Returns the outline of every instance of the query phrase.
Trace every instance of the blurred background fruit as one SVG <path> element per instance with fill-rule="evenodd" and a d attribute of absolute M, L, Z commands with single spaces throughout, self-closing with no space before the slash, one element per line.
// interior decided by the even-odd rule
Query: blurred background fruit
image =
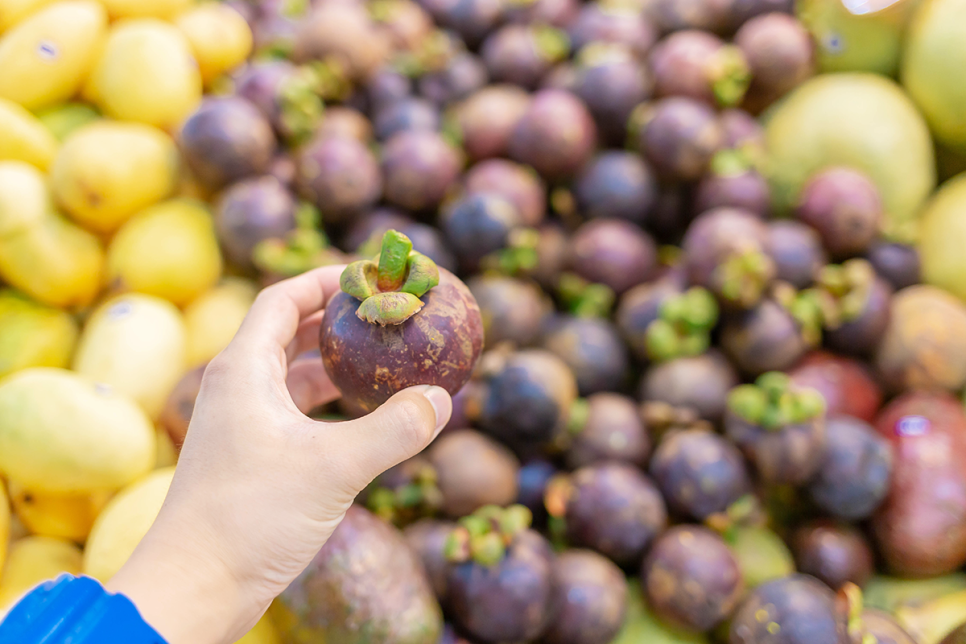
<path fill-rule="evenodd" d="M 28 536 L 11 543 L 0 579 L 0 611 L 6 611 L 34 586 L 43 581 L 55 578 L 64 573 L 79 575 L 82 571 L 82 551 L 77 545 L 66 540 L 40 536 Z"/>
<path fill-rule="evenodd" d="M 31 367 L 68 367 L 78 335 L 78 328 L 74 319 L 67 313 L 35 303 L 13 290 L 5 289 L 0 292 L 0 377 Z"/>

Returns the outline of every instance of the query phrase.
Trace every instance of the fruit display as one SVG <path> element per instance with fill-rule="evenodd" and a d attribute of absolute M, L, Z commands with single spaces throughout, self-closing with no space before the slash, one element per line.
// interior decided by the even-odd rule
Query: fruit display
<path fill-rule="evenodd" d="M 358 417 L 411 385 L 439 385 L 454 397 L 452 420 L 424 452 L 384 472 L 360 495 L 324 548 L 241 642 L 379 644 L 957 644 L 966 631 L 966 95 L 958 78 L 966 58 L 966 0 L 15 0 L 0 1 L 0 614 L 33 584 L 64 571 L 108 580 L 125 562 L 161 508 L 209 361 L 228 345 L 261 287 L 320 266 L 345 266 L 322 319 L 317 348 L 298 359 L 321 361 L 342 399 L 302 412 L 327 421 Z"/>

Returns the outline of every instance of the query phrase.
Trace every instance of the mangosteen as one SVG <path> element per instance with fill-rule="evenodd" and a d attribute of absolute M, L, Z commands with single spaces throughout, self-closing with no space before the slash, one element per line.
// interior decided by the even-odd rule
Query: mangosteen
<path fill-rule="evenodd" d="M 723 139 L 722 148 L 743 151 L 751 154 L 753 159 L 765 151 L 764 132 L 762 126 L 756 118 L 746 111 L 738 108 L 730 108 L 722 111 L 718 117 Z"/>
<path fill-rule="evenodd" d="M 518 472 L 518 496 L 517 503 L 523 505 L 529 509 L 533 515 L 535 524 L 543 525 L 546 523 L 547 515 L 544 499 L 547 486 L 551 480 L 558 474 L 557 468 L 548 460 L 541 458 L 535 458 L 522 465 Z"/>
<path fill-rule="evenodd" d="M 536 257 L 536 264 L 529 273 L 544 289 L 552 290 L 558 286 L 568 262 L 570 244 L 567 234 L 558 223 L 546 223 L 537 228 L 537 237 L 535 245 Z"/>
<path fill-rule="evenodd" d="M 453 395 L 468 381 L 482 348 L 483 332 L 479 309 L 467 287 L 448 271 L 438 269 L 429 258 L 413 251 L 411 240 L 396 231 L 388 231 L 384 237 L 379 261 L 361 260 L 348 265 L 340 281 L 342 288 L 328 303 L 320 332 L 321 353 L 327 373 L 344 397 L 371 411 L 398 391 L 416 384 L 437 384 Z"/>
<path fill-rule="evenodd" d="M 847 614 L 837 603 L 833 592 L 814 578 L 806 575 L 795 574 L 763 584 L 752 591 L 743 601 L 735 614 L 730 627 L 730 644 L 847 644 L 850 640 L 847 627 Z"/>
<path fill-rule="evenodd" d="M 438 131 L 440 127 L 440 117 L 437 107 L 424 98 L 409 97 L 404 99 L 388 104 L 376 111 L 373 122 L 376 138 L 383 142 L 399 132 L 415 130 Z"/>
<path fill-rule="evenodd" d="M 615 321 L 625 340 L 636 357 L 642 361 L 648 360 L 646 337 L 647 329 L 659 316 L 662 303 L 684 291 L 686 284 L 684 272 L 674 271 L 656 280 L 639 284 L 629 289 L 621 296 L 616 313 Z"/>
<path fill-rule="evenodd" d="M 461 52 L 449 58 L 442 69 L 423 74 L 418 81 L 418 90 L 420 95 L 441 107 L 463 99 L 485 86 L 488 80 L 487 69 L 480 58 L 468 52 Z"/>
<path fill-rule="evenodd" d="M 596 128 L 588 110 L 581 100 L 572 94 L 561 90 L 545 89 L 535 93 L 526 110 L 514 128 L 509 141 L 509 156 L 515 160 L 533 166 L 541 176 L 550 181 L 564 180 L 573 176 L 591 158 L 596 138 Z"/>
<path fill-rule="evenodd" d="M 464 150 L 471 160 L 476 160 L 500 156 L 507 154 L 514 130 L 527 111 L 531 98 L 525 90 L 515 85 L 499 84 L 484 87 L 472 94 L 456 107 L 455 119 L 461 135 Z"/>
<path fill-rule="evenodd" d="M 656 30 L 647 18 L 645 13 L 634 8 L 617 2 L 609 3 L 594 2 L 584 5 L 568 27 L 568 32 L 573 50 L 577 51 L 591 43 L 610 43 L 624 45 L 631 49 L 635 56 L 642 57 L 650 50 L 657 38 Z"/>
<path fill-rule="evenodd" d="M 587 550 L 567 550 L 557 556 L 553 565 L 553 575 L 549 627 L 539 640 L 547 644 L 609 644 L 622 627 L 627 609 L 627 583 L 621 570 L 610 561 L 595 552 Z"/>
<path fill-rule="evenodd" d="M 617 294 L 621 294 L 634 286 L 647 280 L 655 270 L 657 262 L 657 248 L 652 238 L 639 227 L 625 220 L 617 219 L 595 219 L 584 224 L 576 231 L 570 241 L 570 265 L 573 271 L 590 282 L 605 284 Z"/>
<path fill-rule="evenodd" d="M 859 419 L 846 416 L 833 416 L 828 418 L 826 432 L 826 449 L 823 461 L 808 487 L 813 499 L 818 506 L 833 516 L 846 520 L 861 520 L 870 517 L 887 495 L 892 480 L 893 452 L 889 442 L 878 434 L 869 424 Z"/>
<path fill-rule="evenodd" d="M 487 159 L 476 164 L 469 169 L 464 178 L 465 191 L 469 194 L 485 192 L 499 195 L 512 203 L 517 209 L 522 224 L 526 226 L 537 226 L 543 221 L 547 209 L 546 188 L 540 178 L 531 168 L 503 159 Z"/>
<path fill-rule="evenodd" d="M 683 241 L 684 261 L 691 282 L 708 289 L 729 306 L 746 309 L 752 307 L 760 301 L 775 272 L 775 266 L 766 252 L 768 240 L 768 226 L 751 212 L 734 208 L 718 208 L 706 212 L 696 218 L 689 228 Z"/>
<path fill-rule="evenodd" d="M 373 256 L 379 252 L 382 238 L 386 231 L 394 229 L 409 237 L 413 243 L 413 249 L 429 257 L 440 267 L 452 272 L 456 270 L 456 261 L 438 229 L 429 225 L 415 222 L 410 218 L 399 211 L 388 208 L 377 208 L 361 218 L 355 220 L 343 239 L 343 248 L 362 256 Z"/>
<path fill-rule="evenodd" d="M 448 6 L 443 22 L 460 36 L 465 44 L 474 49 L 478 47 L 485 37 L 500 25 L 503 19 L 507 4 L 502 0 L 455 0 Z"/>
<path fill-rule="evenodd" d="M 842 415 L 849 416 L 868 422 L 873 421 L 883 400 L 883 394 L 867 365 L 855 359 L 836 355 L 823 351 L 815 351 L 808 354 L 789 374 L 796 385 L 813 388 L 818 391 L 826 401 L 827 413 L 829 417 Z"/>
<path fill-rule="evenodd" d="M 731 18 L 730 25 L 732 29 L 737 29 L 748 21 L 758 16 L 773 13 L 793 14 L 795 9 L 794 0 L 732 0 L 729 11 Z"/>
<path fill-rule="evenodd" d="M 747 588 L 752 589 L 772 580 L 783 578 L 795 572 L 795 562 L 792 554 L 783 540 L 772 529 L 753 523 L 746 525 L 740 520 L 730 523 L 727 519 L 719 526 L 714 523 L 723 515 L 711 515 L 708 523 L 717 529 L 722 526 L 725 540 L 736 555 Z M 743 498 L 735 506 L 746 505 Z"/>
<path fill-rule="evenodd" d="M 304 17 L 304 11 L 291 12 L 286 10 L 285 2 L 262 2 L 256 7 L 246 0 L 243 4 L 247 6 L 254 14 L 249 23 L 252 30 L 253 50 L 261 54 L 268 54 L 274 56 L 289 56 L 293 50 L 299 21 Z"/>
<path fill-rule="evenodd" d="M 445 545 L 456 526 L 454 522 L 429 518 L 425 518 L 409 525 L 403 531 L 403 535 L 410 547 L 422 561 L 429 581 L 438 599 L 442 602 L 446 598 L 447 576 L 449 563 L 445 557 Z"/>
<path fill-rule="evenodd" d="M 333 136 L 357 139 L 366 144 L 373 138 L 372 126 L 368 119 L 360 112 L 345 106 L 330 106 L 325 109 L 324 117 L 318 125 L 315 131 L 315 138 L 325 138 Z"/>
<path fill-rule="evenodd" d="M 709 631 L 730 616 L 744 594 L 744 582 L 735 556 L 723 540 L 713 532 L 700 526 L 680 525 L 671 528 L 656 539 L 641 569 L 641 583 L 650 607 L 660 619 L 674 626 L 693 632 Z"/>
<path fill-rule="evenodd" d="M 385 0 L 378 3 L 368 5 L 369 14 L 374 21 L 382 39 L 387 41 L 391 48 L 397 52 L 417 52 L 429 37 L 434 25 L 431 16 L 418 4 L 410 0 Z"/>
<path fill-rule="evenodd" d="M 274 177 L 266 175 L 241 181 L 233 185 L 221 195 L 216 205 L 214 220 L 219 239 L 227 257 L 234 265 L 247 270 L 253 268 L 252 254 L 256 246 L 265 239 L 283 237 L 296 227 L 296 213 L 298 205 L 291 193 Z"/>
<path fill-rule="evenodd" d="M 646 329 L 644 340 L 648 358 L 654 362 L 664 362 L 683 357 L 697 356 L 705 352 L 710 346 L 710 334 L 717 323 L 719 310 L 715 299 L 707 290 L 700 287 L 692 287 L 683 293 L 670 296 L 660 303 L 658 316 Z"/>
<path fill-rule="evenodd" d="M 800 222 L 791 220 L 776 220 L 768 223 L 766 251 L 775 266 L 775 274 L 777 279 L 788 283 L 798 289 L 803 289 L 813 284 L 814 280 L 822 266 L 826 264 L 827 258 L 819 236 L 814 229 Z"/>
<path fill-rule="evenodd" d="M 469 273 L 479 270 L 482 261 L 489 256 L 508 247 L 512 231 L 521 225 L 520 216 L 514 204 L 497 194 L 481 192 L 468 195 L 454 202 L 442 212 L 441 226 L 451 249 L 453 250 L 463 271 Z"/>
<path fill-rule="evenodd" d="M 210 190 L 216 190 L 246 177 L 267 172 L 272 160 L 277 143 L 270 123 L 252 103 L 240 97 L 207 97 L 183 125 L 180 134 L 180 148 L 187 164 L 195 176 Z"/>
<path fill-rule="evenodd" d="M 770 13 L 753 18 L 742 25 L 735 35 L 734 42 L 743 54 L 750 68 L 752 80 L 745 103 L 748 108 L 757 113 L 813 75 L 815 71 L 814 48 L 811 35 L 802 23 L 793 16 L 780 13 Z"/>
<path fill-rule="evenodd" d="M 651 460 L 649 473 L 660 489 L 671 511 L 677 514 L 702 522 L 713 514 L 725 511 L 741 498 L 751 492 L 751 481 L 743 457 L 735 446 L 712 431 L 701 429 L 685 429 L 668 432 L 658 446 Z"/>
<path fill-rule="evenodd" d="M 574 546 L 590 548 L 604 555 L 622 567 L 635 567 L 639 565 L 651 544 L 666 528 L 668 519 L 664 501 L 654 483 L 635 466 L 618 462 L 605 462 L 580 468 L 567 477 L 554 480 L 547 488 L 546 505 L 551 516 L 564 520 L 566 540 Z"/>
<path fill-rule="evenodd" d="M 391 65 L 384 65 L 372 74 L 368 79 L 364 87 L 367 107 L 372 111 L 376 112 L 397 102 L 402 101 L 412 96 L 413 92 L 413 84 L 411 78 Z"/>
<path fill-rule="evenodd" d="M 376 158 L 365 144 L 354 138 L 340 137 L 317 138 L 300 151 L 298 159 L 298 184 L 300 193 L 318 207 L 324 222 L 328 224 L 342 224 L 371 206 L 378 200 L 382 190 L 382 179 Z"/>
<path fill-rule="evenodd" d="M 714 155 L 722 146 L 722 132 L 714 110 L 703 102 L 689 98 L 675 96 L 644 104 L 631 115 L 629 126 L 637 146 L 661 177 L 668 180 L 692 181 L 700 178 L 707 170 Z"/>
<path fill-rule="evenodd" d="M 627 46 L 621 45 L 596 43 L 584 47 L 578 54 L 576 66 L 572 68 L 572 82 L 563 86 L 554 78 L 554 86 L 572 90 L 587 106 L 595 121 L 601 141 L 614 146 L 623 145 L 627 135 L 627 122 L 635 107 L 651 97 L 653 83 L 646 68 Z"/>
<path fill-rule="evenodd" d="M 566 58 L 569 52 L 568 41 L 564 33 L 552 27 L 541 25 L 508 24 L 500 28 L 487 37 L 480 50 L 482 59 L 487 69 L 489 78 L 496 82 L 512 83 L 528 89 L 534 89 L 555 63 Z"/>
<path fill-rule="evenodd" d="M 544 77 L 539 86 L 540 89 L 554 89 L 575 92 L 575 88 L 577 80 L 577 74 L 575 64 L 568 60 L 554 65 Z M 583 97 L 577 96 L 583 100 Z"/>
<path fill-rule="evenodd" d="M 621 461 L 644 467 L 650 454 L 651 441 L 636 404 L 632 399 L 615 393 L 601 392 L 588 396 L 585 401 L 586 409 L 582 412 L 585 418 L 583 422 L 575 420 L 572 424 L 572 437 L 566 453 L 567 466 L 574 469 L 604 461 Z"/>
<path fill-rule="evenodd" d="M 862 533 L 852 526 L 825 520 L 816 520 L 798 528 L 792 536 L 790 541 L 794 552 L 798 570 L 805 574 L 811 575 L 824 582 L 833 590 L 838 590 L 848 581 L 860 587 L 864 586 L 874 571 L 872 550 Z"/>
<path fill-rule="evenodd" d="M 559 316 L 549 321 L 542 345 L 563 360 L 570 368 L 576 377 L 579 394 L 588 395 L 603 391 L 616 391 L 622 389 L 629 370 L 629 356 L 616 328 L 611 322 L 603 318 L 587 317 Z"/>
<path fill-rule="evenodd" d="M 657 43 L 650 55 L 649 64 L 654 78 L 656 95 L 660 97 L 680 96 L 702 101 L 710 105 L 733 106 L 740 103 L 751 80 L 749 64 L 740 48 L 727 44 L 713 34 L 698 30 L 683 30 L 672 33 Z"/>
<path fill-rule="evenodd" d="M 435 471 L 436 484 L 441 496 L 441 510 L 449 516 L 457 519 L 487 505 L 508 506 L 516 500 L 518 491 L 517 478 L 520 463 L 510 450 L 487 436 L 471 429 L 454 429 L 437 438 L 426 453 L 426 457 Z"/>
<path fill-rule="evenodd" d="M 235 82 L 235 93 L 255 105 L 270 122 L 278 135 L 288 142 L 297 144 L 307 139 L 313 132 L 322 118 L 323 108 L 321 100 L 315 92 L 316 79 L 308 69 L 298 67 L 286 61 L 275 60 L 263 62 L 255 62 L 242 70 Z"/>
<path fill-rule="evenodd" d="M 735 0 L 724 1 L 720 0 L 654 0 L 648 3 L 648 9 L 660 31 L 664 33 L 690 29 L 699 29 L 718 33 L 727 31 L 732 21 L 730 8 Z"/>
<path fill-rule="evenodd" d="M 364 502 L 369 510 L 385 521 L 400 527 L 407 525 L 418 519 L 432 516 L 438 513 L 443 502 L 441 493 L 437 485 L 437 474 L 432 464 L 421 454 L 400 463 L 379 475 L 356 502 Z"/>
<path fill-rule="evenodd" d="M 870 263 L 862 259 L 851 259 L 840 266 L 832 265 L 824 267 L 818 274 L 818 284 L 828 303 L 824 310 L 825 338 L 829 346 L 838 351 L 867 356 L 879 345 L 889 323 L 892 288 L 885 280 L 877 276 Z"/>
<path fill-rule="evenodd" d="M 438 133 L 427 131 L 403 131 L 392 137 L 384 146 L 382 161 L 384 196 L 388 202 L 411 211 L 420 211 L 435 208 L 441 202 L 458 178 L 462 163 L 459 152 Z"/>
<path fill-rule="evenodd" d="M 531 282 L 498 275 L 478 275 L 468 280 L 467 285 L 474 296 L 480 308 L 484 328 L 485 346 L 491 348 L 503 342 L 510 342 L 519 347 L 531 346 L 538 340 L 542 331 L 544 319 L 550 312 L 549 302 L 539 287 Z"/>
<path fill-rule="evenodd" d="M 180 449 L 184 441 L 197 397 L 200 390 L 202 379 L 206 365 L 201 365 L 185 374 L 174 387 L 169 395 L 158 421 L 167 433 L 176 449 Z"/>
<path fill-rule="evenodd" d="M 339 76 L 341 82 L 365 81 L 381 66 L 388 56 L 389 44 L 381 35 L 362 4 L 329 2 L 316 4 L 305 19 L 300 20 L 292 55 L 296 62 L 320 61 L 325 65 L 329 74 Z"/>
<path fill-rule="evenodd" d="M 657 198 L 657 184 L 649 168 L 639 156 L 629 152 L 619 151 L 606 151 L 595 157 L 581 172 L 576 181 L 574 192 L 578 211 L 588 218 L 611 218 L 624 219 L 640 225 L 644 224 L 650 210 Z"/>
<path fill-rule="evenodd" d="M 528 455 L 549 450 L 559 441 L 567 427 L 578 391 L 574 375 L 562 360 L 550 352 L 537 349 L 528 349 L 503 356 L 491 353 L 485 357 L 493 359 L 492 373 L 485 375 L 484 391 L 477 418 L 472 419 L 487 433 L 513 448 L 519 454 Z M 484 372 L 489 365 L 483 364 Z"/>
<path fill-rule="evenodd" d="M 725 207 L 741 209 L 764 219 L 770 212 L 770 191 L 767 183 L 763 176 L 743 162 L 725 161 L 735 155 L 720 151 L 714 158 L 711 165 L 711 172 L 702 178 L 696 187 L 694 207 L 696 213 L 702 213 L 708 210 Z M 789 222 L 772 222 L 776 224 Z"/>
<path fill-rule="evenodd" d="M 680 357 L 666 362 L 649 366 L 640 382 L 639 397 L 642 401 L 661 402 L 672 406 L 693 409 L 699 417 L 714 423 L 719 422 L 725 411 L 728 392 L 740 382 L 739 376 L 728 360 L 718 350 L 712 349 L 700 355 Z"/>
<path fill-rule="evenodd" d="M 738 446 L 753 465 L 764 482 L 771 484 L 801 484 L 810 479 L 821 466 L 826 444 L 825 405 L 821 395 L 815 390 L 797 387 L 785 373 L 769 372 L 758 377 L 755 384 L 740 385 L 729 393 L 724 425 L 725 433 Z"/>
<path fill-rule="evenodd" d="M 748 375 L 755 376 L 771 370 L 781 370 L 790 368 L 801 358 L 814 342 L 816 333 L 820 332 L 820 326 L 809 319 L 799 319 L 784 305 L 768 297 L 750 310 L 731 314 L 725 317 L 720 337 L 720 346 L 739 370 Z"/>
<path fill-rule="evenodd" d="M 544 537 L 529 528 L 530 512 L 522 506 L 513 506 L 505 510 L 489 505 L 463 520 L 447 542 L 447 556 L 451 563 L 447 579 L 448 604 L 456 624 L 476 641 L 485 643 L 522 642 L 536 639 L 548 627 L 551 602 L 554 557 L 550 545 Z"/>
<path fill-rule="evenodd" d="M 868 249 L 865 257 L 873 265 L 877 274 L 891 284 L 894 290 L 899 290 L 917 284 L 921 282 L 921 267 L 918 249 L 914 246 L 893 242 L 877 241 L 872 243 Z"/>
<path fill-rule="evenodd" d="M 510 22 L 529 24 L 545 24 L 564 29 L 573 22 L 582 4 L 577 0 L 535 0 L 527 3 L 512 3 L 506 8 L 505 17 Z"/>
<path fill-rule="evenodd" d="M 803 188 L 795 213 L 798 219 L 816 229 L 823 241 L 824 246 L 834 258 L 843 258 L 862 254 L 879 235 L 884 219 L 883 203 L 877 186 L 870 178 L 861 172 L 847 167 L 832 167 L 815 174 Z"/>

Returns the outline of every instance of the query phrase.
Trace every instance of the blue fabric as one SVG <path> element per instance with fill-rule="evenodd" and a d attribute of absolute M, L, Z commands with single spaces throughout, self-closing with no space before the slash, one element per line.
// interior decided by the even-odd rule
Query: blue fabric
<path fill-rule="evenodd" d="M 95 579 L 65 574 L 54 580 L 43 583 L 26 595 L 9 613 L 0 625 L 0 644 L 166 644 L 165 640 L 143 620 L 134 604 L 124 596 L 108 593 Z"/>

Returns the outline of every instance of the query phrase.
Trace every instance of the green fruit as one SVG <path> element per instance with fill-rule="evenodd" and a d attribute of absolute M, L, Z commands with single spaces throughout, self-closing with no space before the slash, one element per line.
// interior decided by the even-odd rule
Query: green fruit
<path fill-rule="evenodd" d="M 935 195 L 925 208 L 921 219 L 919 245 L 923 279 L 927 283 L 940 287 L 966 300 L 966 208 L 966 174 L 961 174 L 945 183 Z"/>
<path fill-rule="evenodd" d="M 765 582 L 792 574 L 795 570 L 794 558 L 788 548 L 778 535 L 768 528 L 748 527 L 738 526 L 732 533 L 727 535 L 728 544 L 736 555 L 747 588 L 752 589 Z"/>
<path fill-rule="evenodd" d="M 101 118 L 100 114 L 95 108 L 83 103 L 68 103 L 40 111 L 37 116 L 41 122 L 54 136 L 59 141 L 64 141 L 68 135 L 78 128 Z"/>
<path fill-rule="evenodd" d="M 907 241 L 915 238 L 917 213 L 935 185 L 936 176 L 933 146 L 927 126 L 913 104 L 893 81 L 873 74 L 848 73 L 822 75 L 806 82 L 779 103 L 767 116 L 765 136 L 768 153 L 764 169 L 773 190 L 774 205 L 779 213 L 787 212 L 796 204 L 803 186 L 814 173 L 828 166 L 849 166 L 864 172 L 875 182 L 880 191 L 885 209 L 885 231 L 890 237 Z"/>
<path fill-rule="evenodd" d="M 876 575 L 868 582 L 863 590 L 863 602 L 866 607 L 877 609 L 892 613 L 902 606 L 923 604 L 943 596 L 966 590 L 966 573 L 952 573 L 944 576 L 922 579 L 906 579 Z"/>
<path fill-rule="evenodd" d="M 611 644 L 707 644 L 708 638 L 702 634 L 691 633 L 675 629 L 660 622 L 647 607 L 643 599 L 640 583 L 632 578 L 628 583 L 627 611 L 623 627 Z"/>
<path fill-rule="evenodd" d="M 13 290 L 5 289 L 0 292 L 0 377 L 31 367 L 67 367 L 78 335 L 77 325 L 72 317 L 65 312 L 38 304 Z"/>
<path fill-rule="evenodd" d="M 966 63 L 966 0 L 926 0 L 917 11 L 911 24 L 902 62 L 901 79 L 909 94 L 923 113 L 938 141 L 961 151 L 966 151 L 966 85 L 962 81 L 962 71 Z"/>

